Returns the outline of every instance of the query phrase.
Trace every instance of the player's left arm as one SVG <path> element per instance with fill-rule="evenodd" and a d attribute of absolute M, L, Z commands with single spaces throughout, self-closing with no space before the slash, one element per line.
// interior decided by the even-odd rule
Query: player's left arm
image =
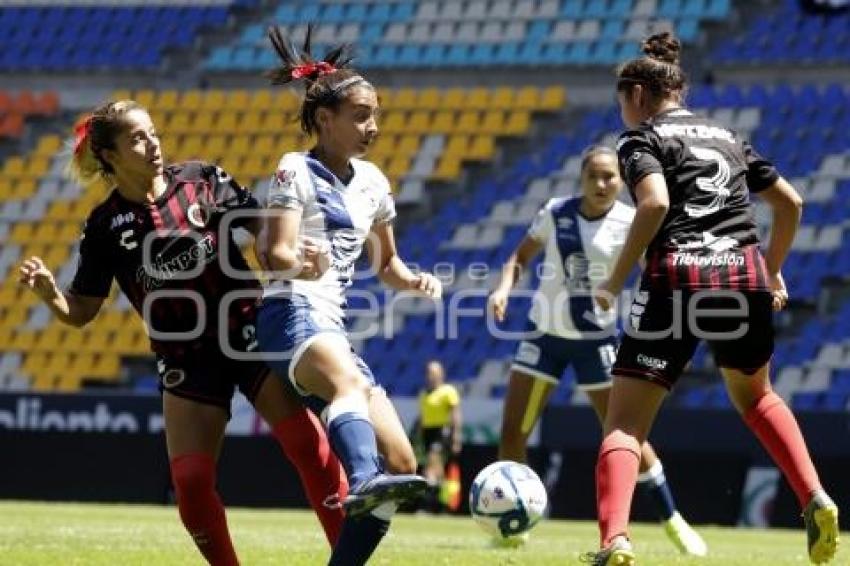
<path fill-rule="evenodd" d="M 423 272 L 417 274 L 410 270 L 398 254 L 391 222 L 378 222 L 372 226 L 370 236 L 365 243 L 371 266 L 379 279 L 388 286 L 394 289 L 419 291 L 432 298 L 439 298 L 442 294 L 442 284 L 436 277 L 429 273 Z"/>

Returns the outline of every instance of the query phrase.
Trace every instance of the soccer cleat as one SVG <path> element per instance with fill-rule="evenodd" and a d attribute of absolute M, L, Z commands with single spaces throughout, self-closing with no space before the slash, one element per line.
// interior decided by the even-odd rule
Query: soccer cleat
<path fill-rule="evenodd" d="M 417 498 L 428 490 L 428 482 L 423 477 L 411 474 L 398 475 L 379 474 L 358 484 L 350 489 L 349 493 L 342 503 L 347 516 L 355 517 L 369 512 L 384 503 L 389 502 L 403 503 Z"/>
<path fill-rule="evenodd" d="M 701 557 L 707 556 L 707 545 L 700 535 L 692 528 L 677 511 L 667 520 L 663 522 L 664 529 L 668 537 L 682 554 Z"/>
<path fill-rule="evenodd" d="M 820 564 L 828 562 L 834 557 L 839 541 L 838 508 L 825 492 L 821 491 L 814 495 L 812 499 L 802 512 L 806 528 L 808 541 L 808 552 L 811 563 Z"/>
<path fill-rule="evenodd" d="M 622 536 L 617 536 L 608 547 L 599 551 L 586 553 L 580 557 L 580 561 L 595 566 L 635 566 L 636 562 L 634 553 L 631 544 L 628 539 Z"/>

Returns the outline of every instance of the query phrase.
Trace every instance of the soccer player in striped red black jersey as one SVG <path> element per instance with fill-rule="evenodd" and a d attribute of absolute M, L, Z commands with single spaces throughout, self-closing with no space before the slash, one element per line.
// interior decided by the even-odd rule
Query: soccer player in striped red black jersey
<path fill-rule="evenodd" d="M 144 316 L 158 364 L 170 468 L 181 519 L 204 557 L 213 565 L 238 564 L 228 531 L 223 507 L 215 489 L 215 467 L 235 387 L 239 387 L 271 427 L 271 431 L 300 474 L 309 498 L 333 546 L 339 535 L 344 517 L 338 503 L 346 494 L 348 485 L 319 422 L 279 380 L 267 378 L 270 372 L 261 360 L 250 361 L 226 354 L 226 344 L 239 353 L 255 349 L 255 314 L 260 285 L 251 275 L 225 219 L 227 212 L 259 208 L 255 198 L 218 167 L 196 161 L 164 167 L 159 139 L 147 111 L 133 101 L 117 101 L 100 107 L 78 125 L 70 171 L 85 185 L 100 179 L 116 186 L 102 203 L 91 212 L 83 232 L 76 275 L 68 292 L 58 289 L 52 274 L 39 257 L 28 258 L 21 267 L 21 282 L 33 290 L 64 324 L 81 327 L 96 317 L 115 279 L 136 310 Z M 228 246 L 230 266 L 247 274 L 243 278 L 227 276 L 222 266 L 222 248 Z M 259 223 L 251 217 L 234 215 L 232 224 L 256 232 Z M 228 307 L 226 321 L 218 321 L 219 307 L 230 292 L 240 293 Z"/>
<path fill-rule="evenodd" d="M 823 489 L 794 416 L 770 386 L 769 372 L 773 346 L 772 311 L 783 308 L 788 298 L 780 270 L 800 221 L 802 201 L 790 184 L 746 142 L 724 126 L 694 115 L 683 107 L 686 80 L 679 64 L 680 43 L 668 32 L 649 37 L 642 46 L 646 55 L 628 62 L 618 72 L 617 94 L 623 120 L 628 128 L 617 145 L 622 175 L 637 205 L 635 217 L 618 261 L 596 298 L 601 307 L 608 308 L 640 256 L 646 255 L 647 267 L 631 311 L 631 328 L 626 330 L 613 371 L 614 379 L 597 466 L 597 500 L 601 550 L 584 555 L 585 561 L 601 566 L 635 564 L 635 556 L 628 537 L 629 512 L 640 458 L 640 444 L 645 441 L 662 400 L 678 378 L 701 339 L 707 340 L 722 374 L 732 403 L 783 473 L 799 499 L 807 530 L 809 559 L 814 563 L 826 563 L 834 556 L 838 540 L 838 509 Z M 750 191 L 764 199 L 773 210 L 772 234 L 764 255 L 760 251 L 749 200 Z"/>

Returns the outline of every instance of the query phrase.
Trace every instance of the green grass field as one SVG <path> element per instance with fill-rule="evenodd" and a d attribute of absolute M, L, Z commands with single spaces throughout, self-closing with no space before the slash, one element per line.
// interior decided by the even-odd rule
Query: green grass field
<path fill-rule="evenodd" d="M 174 507 L 0 502 L 0 566 L 60 565 L 147 566 L 202 565 L 201 561 L 179 521 Z M 587 522 L 545 521 L 536 528 L 529 543 L 519 550 L 489 548 L 487 539 L 471 519 L 404 515 L 395 520 L 392 529 L 370 564 L 414 566 L 465 565 L 554 565 L 577 564 L 580 552 L 593 549 L 596 539 L 595 524 Z M 805 536 L 802 531 L 764 531 L 705 527 L 700 529 L 710 546 L 710 557 L 703 559 L 680 558 L 656 525 L 638 525 L 633 532 L 640 565 L 775 566 L 809 563 L 804 553 Z M 312 513 L 298 511 L 266 511 L 230 509 L 228 521 L 243 565 L 317 565 L 326 563 L 328 553 L 325 540 Z M 848 557 L 840 551 L 835 564 L 848 564 Z"/>

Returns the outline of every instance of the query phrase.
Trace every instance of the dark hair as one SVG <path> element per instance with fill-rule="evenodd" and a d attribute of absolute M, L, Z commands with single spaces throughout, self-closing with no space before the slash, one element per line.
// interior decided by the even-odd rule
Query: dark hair
<path fill-rule="evenodd" d="M 667 31 L 650 36 L 640 45 L 645 56 L 634 59 L 626 63 L 618 69 L 617 91 L 630 91 L 635 84 L 643 85 L 656 99 L 665 98 L 671 95 L 678 95 L 682 97 L 686 88 L 687 79 L 680 65 L 681 42 L 672 33 Z"/>
<path fill-rule="evenodd" d="M 115 173 L 113 167 L 102 157 L 101 152 L 107 149 L 116 149 L 115 140 L 128 126 L 126 115 L 133 110 L 147 111 L 140 104 L 132 100 L 121 100 L 104 104 L 96 108 L 89 114 L 82 117 L 75 127 L 75 136 L 73 154 L 68 166 L 68 172 L 70 176 L 86 186 L 100 179 L 106 179 Z"/>
<path fill-rule="evenodd" d="M 598 144 L 594 144 L 584 149 L 581 154 L 581 170 L 583 173 L 589 162 L 594 156 L 602 154 L 612 156 L 616 162 L 617 154 L 615 150 L 609 146 Z"/>
<path fill-rule="evenodd" d="M 302 79 L 306 82 L 305 93 L 300 112 L 301 129 L 309 135 L 318 131 L 318 125 L 315 115 L 317 108 L 324 107 L 336 110 L 345 99 L 349 88 L 356 86 L 374 87 L 356 71 L 348 66 L 352 59 L 350 45 L 346 44 L 335 47 L 317 62 L 311 55 L 311 40 L 313 25 L 309 24 L 307 28 L 303 49 L 298 49 L 290 39 L 284 37 L 279 28 L 275 27 L 269 28 L 269 38 L 282 63 L 281 67 L 268 71 L 264 75 L 271 80 L 272 85 L 283 85 Z"/>

